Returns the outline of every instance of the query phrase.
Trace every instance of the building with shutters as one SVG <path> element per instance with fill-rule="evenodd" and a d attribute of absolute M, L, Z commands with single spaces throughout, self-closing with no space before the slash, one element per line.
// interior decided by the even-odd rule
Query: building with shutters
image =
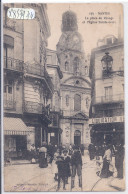
<path fill-rule="evenodd" d="M 103 39 L 98 41 L 97 48 L 93 49 L 91 54 L 90 69 L 90 75 L 92 82 L 92 99 L 90 117 L 91 137 L 91 141 L 95 144 L 103 144 L 104 142 L 109 143 L 116 144 L 117 142 L 124 143 L 124 56 L 123 52 L 124 47 L 122 38 L 117 38 L 112 35 L 108 35 Z"/>
<path fill-rule="evenodd" d="M 33 143 L 37 147 L 41 146 L 42 142 L 45 141 L 47 142 L 48 136 L 48 125 L 51 123 L 49 115 L 49 109 L 52 97 L 54 91 L 54 87 L 51 80 L 46 68 L 46 54 L 47 40 L 50 35 L 50 28 L 48 19 L 47 14 L 47 8 L 46 4 L 9 4 L 4 4 L 3 11 L 4 16 L 3 21 L 4 46 L 3 53 L 4 83 L 4 142 L 5 154 L 9 153 L 11 157 L 26 157 L 27 151 Z M 36 18 L 33 20 L 12 20 L 7 17 L 7 11 L 9 7 L 20 7 L 25 8 L 33 8 L 36 12 Z"/>
<path fill-rule="evenodd" d="M 60 120 L 62 116 L 62 111 L 60 105 L 60 82 L 63 77 L 63 74 L 61 70 L 58 62 L 57 55 L 56 51 L 55 51 L 48 49 L 47 50 L 47 70 L 54 86 L 54 94 L 53 94 L 51 103 L 50 108 L 50 118 L 51 122 L 48 127 L 48 143 L 51 143 L 53 145 L 60 145 L 61 141 L 62 130 L 60 126 Z"/>
<path fill-rule="evenodd" d="M 70 10 L 62 14 L 62 24 L 61 29 L 62 33 L 60 37 L 56 47 L 57 51 L 57 55 L 60 68 L 63 74 L 63 78 L 60 81 L 60 107 L 63 113 L 63 115 L 60 121 L 60 126 L 62 130 L 61 140 L 63 145 L 69 146 L 70 144 L 74 144 L 78 145 L 83 144 L 86 146 L 90 143 L 90 134 L 88 121 L 89 119 L 89 111 L 91 99 L 91 82 L 89 78 L 89 72 L 88 74 L 89 66 L 88 61 L 85 54 L 83 47 L 83 40 L 81 34 L 78 32 L 77 17 L 75 13 Z"/>

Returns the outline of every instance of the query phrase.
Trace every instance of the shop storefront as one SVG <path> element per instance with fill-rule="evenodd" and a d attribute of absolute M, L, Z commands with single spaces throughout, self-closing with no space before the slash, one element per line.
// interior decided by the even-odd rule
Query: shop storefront
<path fill-rule="evenodd" d="M 49 127 L 48 130 L 48 144 L 51 143 L 53 145 L 58 145 L 59 146 L 61 142 L 61 136 L 62 130 L 59 128 L 55 128 Z"/>
<path fill-rule="evenodd" d="M 117 116 L 113 117 L 109 117 L 97 118 L 93 118 L 89 120 L 91 130 L 90 132 L 91 138 L 91 142 L 95 144 L 96 145 L 102 145 L 104 142 L 112 144 L 117 144 L 117 142 L 125 144 L 124 143 L 124 117 L 122 116 Z"/>
<path fill-rule="evenodd" d="M 33 137 L 35 132 L 34 131 L 33 129 L 27 127 L 23 121 L 19 118 L 13 118 L 5 117 L 4 120 L 4 148 L 5 158 L 10 157 L 8 158 L 12 158 L 23 159 L 27 157 L 27 151 L 30 145 L 30 144 L 34 143 L 35 139 L 30 137 Z"/>

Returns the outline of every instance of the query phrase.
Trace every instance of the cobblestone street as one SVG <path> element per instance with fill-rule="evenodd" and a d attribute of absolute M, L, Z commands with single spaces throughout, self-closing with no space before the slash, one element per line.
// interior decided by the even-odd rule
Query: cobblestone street
<path fill-rule="evenodd" d="M 39 164 L 22 164 L 20 165 L 14 165 L 6 166 L 5 169 L 5 182 L 6 188 L 5 186 L 5 191 L 56 191 L 57 189 L 57 183 L 54 179 L 54 174 L 52 173 L 52 169 L 50 163 L 47 168 L 39 168 Z M 124 188 L 123 180 L 120 180 L 116 178 L 112 177 L 106 179 L 106 178 L 102 179 L 96 175 L 96 171 L 97 169 L 95 160 L 90 161 L 89 156 L 88 158 L 88 153 L 85 153 L 85 155 L 83 158 L 83 162 L 82 181 L 83 185 L 82 189 L 78 187 L 78 179 L 76 176 L 75 183 L 75 189 L 74 187 L 72 191 L 122 191 Z M 71 180 L 69 179 L 67 186 L 66 184 L 66 190 L 64 191 L 71 191 Z M 61 182 L 61 187 L 59 191 L 63 191 L 62 183 Z"/>

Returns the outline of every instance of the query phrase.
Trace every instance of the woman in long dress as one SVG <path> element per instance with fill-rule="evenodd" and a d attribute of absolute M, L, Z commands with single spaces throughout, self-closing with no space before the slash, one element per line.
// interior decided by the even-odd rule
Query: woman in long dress
<path fill-rule="evenodd" d="M 44 141 L 43 144 L 41 148 L 39 150 L 39 167 L 42 168 L 46 168 L 48 166 L 47 159 L 47 151 L 46 144 Z"/>
<path fill-rule="evenodd" d="M 109 169 L 110 162 L 112 161 L 112 154 L 111 147 L 112 146 L 108 145 L 107 144 L 106 149 L 103 159 L 103 167 L 102 168 L 100 177 L 105 178 L 107 178 L 113 175 L 113 174 Z"/>
<path fill-rule="evenodd" d="M 52 172 L 55 176 L 54 175 L 54 180 L 58 181 L 57 180 L 58 176 L 58 172 L 57 163 L 56 165 L 57 158 L 60 154 L 59 155 L 59 150 L 58 148 L 54 155 L 54 157 L 52 163 Z"/>

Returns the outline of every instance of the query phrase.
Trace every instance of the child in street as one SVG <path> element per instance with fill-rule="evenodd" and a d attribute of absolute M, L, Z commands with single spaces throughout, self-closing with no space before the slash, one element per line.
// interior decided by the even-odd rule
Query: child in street
<path fill-rule="evenodd" d="M 70 175 L 70 158 L 67 153 L 69 152 L 65 149 L 64 148 L 62 155 L 57 157 L 57 161 L 56 162 L 58 169 L 58 188 L 57 190 L 61 189 L 60 188 L 60 182 L 62 178 L 63 184 L 63 190 L 66 190 L 65 185 L 68 184 L 68 178 Z"/>
<path fill-rule="evenodd" d="M 68 154 L 68 150 L 64 149 L 66 150 L 63 150 L 63 154 L 62 155 L 64 159 L 64 168 L 65 180 L 65 184 L 68 184 L 68 179 L 71 175 L 70 168 L 70 158 Z"/>
<path fill-rule="evenodd" d="M 58 186 L 57 190 L 61 189 L 60 188 L 60 182 L 62 179 L 63 183 L 63 188 L 65 191 L 65 180 L 64 167 L 64 159 L 60 154 L 57 158 L 56 165 L 57 163 L 58 173 Z"/>
<path fill-rule="evenodd" d="M 83 188 L 82 187 L 82 158 L 81 153 L 78 146 L 74 146 L 73 151 L 74 149 L 74 151 L 71 157 L 72 174 L 71 175 L 71 189 L 74 188 L 74 184 L 76 173 L 77 170 L 77 173 L 79 181 L 79 187 Z"/>

